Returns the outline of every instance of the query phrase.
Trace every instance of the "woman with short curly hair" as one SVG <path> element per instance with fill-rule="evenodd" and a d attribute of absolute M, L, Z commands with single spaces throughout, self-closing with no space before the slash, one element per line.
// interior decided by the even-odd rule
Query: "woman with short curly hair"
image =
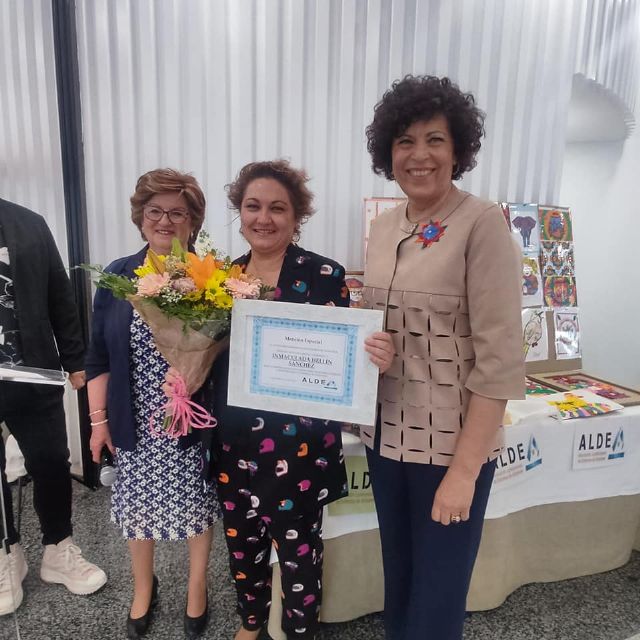
<path fill-rule="evenodd" d="M 105 447 L 115 456 L 116 478 L 112 488 L 111 517 L 128 543 L 133 581 L 133 597 L 126 623 L 127 638 L 141 638 L 147 633 L 153 618 L 159 591 L 158 579 L 154 574 L 155 543 L 160 540 L 186 540 L 189 551 L 188 583 L 184 613 L 185 636 L 192 640 L 204 632 L 208 620 L 207 567 L 213 532 L 212 525 L 219 517 L 219 506 L 214 486 L 205 486 L 200 479 L 201 448 L 194 433 L 177 440 L 154 437 L 149 428 L 150 417 L 167 403 L 161 388 L 169 364 L 157 349 L 149 327 L 126 300 L 117 299 L 107 289 L 98 289 L 95 296 L 91 340 L 85 361 L 90 415 L 92 428 L 90 446 L 94 462 L 100 462 Z M 140 175 L 131 199 L 131 219 L 147 244 L 136 253 L 116 260 L 105 269 L 110 273 L 132 277 L 145 260 L 148 250 L 160 255 L 169 255 L 176 239 L 185 251 L 193 242 L 204 221 L 206 200 L 198 182 L 192 175 L 169 168 L 159 168 Z"/>
<path fill-rule="evenodd" d="M 375 109 L 375 115 L 372 124 L 367 128 L 368 150 L 372 158 L 373 169 L 377 174 L 385 176 L 388 180 L 393 180 L 391 149 L 394 139 L 410 125 L 418 120 L 427 121 L 438 115 L 444 116 L 447 120 L 454 148 L 455 159 L 451 179 L 458 180 L 463 174 L 476 166 L 475 157 L 481 146 L 481 139 L 484 134 L 484 113 L 476 106 L 473 94 L 463 93 L 446 77 L 441 79 L 433 76 L 407 76 L 403 80 L 395 82 Z"/>
<path fill-rule="evenodd" d="M 293 239 L 295 243 L 299 240 L 301 227 L 315 212 L 313 205 L 313 195 L 306 184 L 309 179 L 307 173 L 303 170 L 292 167 L 288 161 L 283 159 L 248 163 L 242 168 L 234 181 L 226 186 L 227 194 L 231 209 L 240 212 L 244 195 L 249 184 L 258 179 L 274 180 L 282 185 L 289 194 L 294 215 L 294 222 Z"/>
<path fill-rule="evenodd" d="M 385 311 L 385 328 L 392 336 L 396 356 L 380 382 L 378 419 L 375 427 L 361 426 L 361 436 L 366 446 L 381 535 L 385 581 L 385 625 L 387 640 L 414 640 L 418 638 L 461 640 L 467 592 L 480 540 L 483 521 L 497 457 L 503 445 L 501 424 L 507 399 L 524 397 L 524 368 L 521 338 L 520 289 L 520 258 L 498 205 L 457 189 L 452 182 L 474 167 L 483 132 L 484 115 L 476 106 L 473 96 L 462 91 L 446 77 L 409 76 L 395 82 L 376 107 L 367 136 L 374 171 L 398 182 L 408 201 L 375 219 L 371 227 L 367 251 L 364 294 L 366 306 Z"/>

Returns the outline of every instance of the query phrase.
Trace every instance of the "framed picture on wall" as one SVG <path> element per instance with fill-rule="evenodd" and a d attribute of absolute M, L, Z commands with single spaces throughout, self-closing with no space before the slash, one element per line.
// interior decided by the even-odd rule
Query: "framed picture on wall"
<path fill-rule="evenodd" d="M 592 376 L 580 371 L 570 371 L 566 372 L 542 373 L 528 376 L 533 380 L 546 386 L 562 391 L 585 389 L 607 399 L 612 400 L 624 406 L 631 406 L 640 404 L 640 391 L 627 388 Z"/>
<path fill-rule="evenodd" d="M 538 219 L 538 205 L 529 203 L 508 203 L 509 221 L 511 230 L 515 237 L 518 245 L 523 253 L 538 253 L 540 244 L 540 229 Z"/>
<path fill-rule="evenodd" d="M 345 282 L 349 290 L 350 296 L 350 307 L 361 308 L 363 304 L 362 293 L 364 282 L 364 271 L 347 271 L 345 275 Z"/>
<path fill-rule="evenodd" d="M 543 241 L 551 241 L 560 242 L 573 241 L 572 222 L 570 209 L 563 207 L 539 206 L 539 213 L 540 235 Z"/>

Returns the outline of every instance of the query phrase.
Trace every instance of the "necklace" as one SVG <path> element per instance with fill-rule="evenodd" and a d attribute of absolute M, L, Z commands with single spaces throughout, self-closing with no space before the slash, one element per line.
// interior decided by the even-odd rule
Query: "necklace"
<path fill-rule="evenodd" d="M 422 243 L 422 249 L 427 248 L 440 240 L 448 226 L 442 224 L 445 220 L 455 212 L 466 198 L 466 196 L 455 205 L 453 209 L 440 219 L 435 219 L 431 215 L 428 222 L 422 223 L 422 228 L 417 234 L 417 238 L 416 242 Z M 416 231 L 422 222 L 416 221 L 410 235 L 416 235 Z M 405 212 L 406 219 L 409 220 L 408 212 L 409 202 Z"/>
<path fill-rule="evenodd" d="M 285 260 L 283 255 L 283 260 L 276 268 L 270 265 L 263 268 L 258 268 L 258 266 L 253 258 L 250 259 L 245 268 L 248 273 L 250 273 L 261 280 L 264 285 L 276 287 L 282 267 L 282 262 Z"/>

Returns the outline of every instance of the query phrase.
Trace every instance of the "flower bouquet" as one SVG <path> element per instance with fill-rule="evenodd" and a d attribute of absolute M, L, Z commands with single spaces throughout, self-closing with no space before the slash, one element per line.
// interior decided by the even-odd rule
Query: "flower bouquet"
<path fill-rule="evenodd" d="M 269 290 L 257 279 L 244 273 L 241 267 L 231 264 L 229 257 L 219 258 L 216 251 L 211 248 L 193 253 L 184 250 L 174 238 L 171 254 L 164 256 L 148 250 L 144 263 L 135 270 L 135 278 L 105 272 L 101 267 L 90 265 L 84 267 L 98 274 L 97 286 L 110 290 L 115 297 L 128 300 L 151 329 L 157 349 L 179 374 L 178 379 L 171 385 L 166 405 L 150 417 L 151 433 L 176 438 L 191 432 L 192 428 L 210 428 L 216 425 L 215 419 L 201 406 L 191 400 L 190 396 L 202 386 L 216 357 L 228 347 L 231 311 L 234 298 L 265 298 Z"/>

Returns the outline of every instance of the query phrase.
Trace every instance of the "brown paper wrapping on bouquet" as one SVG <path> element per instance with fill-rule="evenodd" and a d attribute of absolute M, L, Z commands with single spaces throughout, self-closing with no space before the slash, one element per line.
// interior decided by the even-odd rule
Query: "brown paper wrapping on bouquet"
<path fill-rule="evenodd" d="M 170 365 L 179 371 L 185 382 L 189 396 L 198 390 L 204 382 L 216 357 L 227 349 L 229 345 L 229 335 L 217 341 L 185 325 L 183 321 L 177 318 L 168 316 L 159 308 L 144 298 L 134 295 L 128 295 L 127 299 L 150 328 L 157 348 Z"/>

